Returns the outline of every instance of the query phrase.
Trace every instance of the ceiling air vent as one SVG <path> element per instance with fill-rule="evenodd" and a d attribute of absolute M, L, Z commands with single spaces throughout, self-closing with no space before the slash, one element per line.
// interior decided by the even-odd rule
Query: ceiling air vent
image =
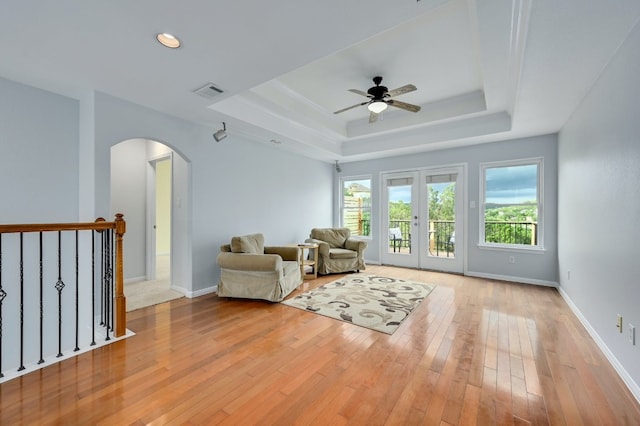
<path fill-rule="evenodd" d="M 208 99 L 212 99 L 224 92 L 223 90 L 217 87 L 212 83 L 207 83 L 207 84 L 193 91 L 193 93 Z"/>

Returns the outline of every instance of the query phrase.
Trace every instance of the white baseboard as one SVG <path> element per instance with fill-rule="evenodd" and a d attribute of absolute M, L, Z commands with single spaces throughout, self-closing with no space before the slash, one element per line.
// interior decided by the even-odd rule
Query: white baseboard
<path fill-rule="evenodd" d="M 500 275 L 498 274 L 490 274 L 470 271 L 466 271 L 463 275 L 473 277 L 482 278 L 505 281 L 528 284 L 544 286 L 558 288 L 559 284 L 557 282 L 542 280 L 532 279 L 520 277 Z"/>
<path fill-rule="evenodd" d="M 186 296 L 188 292 L 185 288 L 175 285 L 170 285 L 170 289 L 180 293 Z"/>
<path fill-rule="evenodd" d="M 124 284 L 130 284 L 147 280 L 146 276 L 141 276 L 139 277 L 135 277 L 124 279 Z"/>
<path fill-rule="evenodd" d="M 623 381 L 635 398 L 640 404 L 640 386 L 632 378 L 610 350 L 603 340 L 591 325 L 586 318 L 563 289 L 558 286 L 558 291 L 567 304 L 585 328 L 589 334 L 594 340 Z"/>
<path fill-rule="evenodd" d="M 193 298 L 201 296 L 212 293 L 217 292 L 217 285 L 214 285 L 209 287 L 202 289 L 194 291 L 185 291 L 185 296 L 188 298 Z"/>

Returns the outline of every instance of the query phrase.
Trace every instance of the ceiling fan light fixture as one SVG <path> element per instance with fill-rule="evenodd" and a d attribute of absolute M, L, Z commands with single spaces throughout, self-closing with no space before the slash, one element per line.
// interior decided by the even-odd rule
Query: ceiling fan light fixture
<path fill-rule="evenodd" d="M 367 106 L 368 110 L 374 113 L 378 114 L 386 110 L 388 105 L 383 101 L 374 101 Z"/>

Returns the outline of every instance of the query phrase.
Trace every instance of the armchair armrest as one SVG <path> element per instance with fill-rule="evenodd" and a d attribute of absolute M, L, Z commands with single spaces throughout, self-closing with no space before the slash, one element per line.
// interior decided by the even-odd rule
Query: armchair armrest
<path fill-rule="evenodd" d="M 309 238 L 304 241 L 307 243 L 314 243 L 318 244 L 318 253 L 320 257 L 328 257 L 329 255 L 329 251 L 330 247 L 328 243 L 321 240 Z"/>
<path fill-rule="evenodd" d="M 282 260 L 289 261 L 295 261 L 299 263 L 299 248 L 291 246 L 265 246 L 264 249 L 265 254 L 275 254 L 281 256 Z"/>
<path fill-rule="evenodd" d="M 236 253 L 230 253 L 222 252 L 218 254 L 217 261 L 218 265 L 224 269 L 251 271 L 278 271 L 282 269 L 282 257 L 276 254 L 258 254 Z"/>
<path fill-rule="evenodd" d="M 351 250 L 357 251 L 359 254 L 363 253 L 366 248 L 368 244 L 366 241 L 361 240 L 352 238 L 348 238 L 345 242 L 345 248 Z"/>

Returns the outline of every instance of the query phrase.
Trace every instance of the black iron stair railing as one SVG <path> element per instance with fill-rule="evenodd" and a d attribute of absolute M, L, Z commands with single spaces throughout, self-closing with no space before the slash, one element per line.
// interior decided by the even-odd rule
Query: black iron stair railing
<path fill-rule="evenodd" d="M 89 346 L 96 345 L 96 321 L 105 340 L 124 335 L 126 331 L 126 301 L 123 290 L 122 251 L 122 239 L 127 227 L 122 215 L 118 214 L 112 223 L 100 218 L 90 223 L 0 225 L 0 377 L 4 377 L 4 360 L 11 355 L 10 368 L 17 367 L 17 371 L 23 371 L 26 363 L 43 364 L 47 355 L 62 357 L 65 350 L 80 351 L 81 333 L 85 336 L 87 327 L 91 328 L 90 335 L 85 337 Z M 48 331 L 55 330 L 57 348 L 51 347 Z M 15 314 L 16 306 L 18 315 L 6 316 L 6 308 Z M 100 303 L 96 299 L 96 291 L 100 292 Z M 95 308 L 100 310 L 98 323 Z M 80 241 L 86 242 L 81 249 Z M 91 248 L 86 247 L 90 240 Z M 17 233 L 17 238 L 10 236 Z"/>

